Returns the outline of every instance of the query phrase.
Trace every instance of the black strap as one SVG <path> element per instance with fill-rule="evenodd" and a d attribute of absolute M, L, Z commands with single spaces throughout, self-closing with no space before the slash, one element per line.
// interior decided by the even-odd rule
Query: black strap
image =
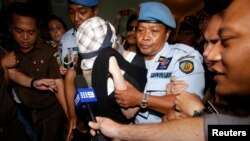
<path fill-rule="evenodd" d="M 107 25 L 107 32 L 103 42 L 101 46 L 98 50 L 86 53 L 79 53 L 79 55 L 81 60 L 84 59 L 89 59 L 94 57 L 98 55 L 99 52 L 102 48 L 111 47 L 112 44 L 111 39 L 113 34 L 112 33 L 111 27 L 110 26 L 108 22 Z"/>
<path fill-rule="evenodd" d="M 108 22 L 107 24 L 107 32 L 103 42 L 101 46 L 101 48 L 103 48 L 110 47 L 112 44 L 111 39 L 113 34 L 112 33 L 111 27 L 110 26 Z"/>

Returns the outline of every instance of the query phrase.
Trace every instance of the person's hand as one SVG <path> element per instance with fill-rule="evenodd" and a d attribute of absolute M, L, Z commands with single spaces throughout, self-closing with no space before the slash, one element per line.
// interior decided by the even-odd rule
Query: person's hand
<path fill-rule="evenodd" d="M 198 111 L 200 111 L 204 109 L 205 108 L 202 102 L 200 97 L 197 95 L 192 93 L 184 92 L 183 93 L 176 95 L 175 106 L 175 107 L 177 110 L 187 114 L 191 116 L 193 116 L 195 110 Z"/>
<path fill-rule="evenodd" d="M 65 75 L 68 69 L 63 66 L 65 65 L 60 65 L 59 70 L 60 70 L 60 74 L 63 75 Z"/>
<path fill-rule="evenodd" d="M 73 137 L 73 130 L 76 129 L 77 117 L 71 117 L 70 116 L 69 121 L 68 125 L 69 123 L 68 128 L 68 132 L 66 141 L 71 141 L 71 140 Z"/>
<path fill-rule="evenodd" d="M 167 115 L 165 115 L 162 119 L 163 122 L 166 122 L 172 120 L 181 119 L 190 117 L 191 116 L 182 112 L 179 112 L 172 110 L 168 112 Z"/>
<path fill-rule="evenodd" d="M 136 89 L 133 85 L 128 82 L 126 82 L 127 86 L 127 89 L 125 90 L 116 90 L 115 93 L 116 102 L 122 107 L 127 108 L 140 106 L 139 105 L 143 97 L 143 94 Z"/>
<path fill-rule="evenodd" d="M 178 80 L 174 77 L 173 76 L 170 80 L 170 82 L 171 83 L 167 84 L 166 88 L 167 94 L 179 94 L 187 90 L 188 86 L 188 85 L 185 81 L 181 80 Z"/>
<path fill-rule="evenodd" d="M 40 80 L 35 80 L 33 84 L 34 87 L 39 90 L 49 90 L 53 92 L 57 92 L 57 90 L 56 81 L 53 79 L 38 79 Z"/>
<path fill-rule="evenodd" d="M 13 51 L 11 52 L 10 52 L 4 55 L 1 59 L 1 64 L 3 68 L 12 68 L 16 66 L 19 62 L 18 58 Z"/>
<path fill-rule="evenodd" d="M 121 127 L 122 125 L 119 124 L 108 118 L 102 117 L 96 117 L 97 122 L 94 122 L 90 121 L 89 124 L 90 128 L 92 128 L 90 132 L 93 137 L 96 133 L 95 129 L 96 130 L 100 130 L 102 133 L 103 134 L 108 137 L 113 138 L 118 138 L 118 134 L 116 134 L 120 131 L 118 131 Z"/>

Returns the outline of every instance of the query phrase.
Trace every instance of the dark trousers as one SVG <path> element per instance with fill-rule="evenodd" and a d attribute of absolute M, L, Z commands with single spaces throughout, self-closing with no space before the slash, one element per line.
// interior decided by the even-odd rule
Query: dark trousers
<path fill-rule="evenodd" d="M 27 134 L 26 133 L 24 128 L 20 122 L 17 118 L 15 118 L 5 125 L 1 127 L 0 128 L 0 141 L 31 141 L 31 140 Z"/>
<path fill-rule="evenodd" d="M 17 104 L 17 107 L 18 119 L 22 124 L 25 129 L 25 130 L 28 135 L 32 140 L 33 141 L 37 141 L 37 139 L 36 132 L 34 131 L 32 119 L 30 112 L 30 110 L 23 104 Z"/>
<path fill-rule="evenodd" d="M 55 104 L 45 109 L 32 109 L 31 112 L 35 130 L 36 130 L 37 134 L 38 141 L 62 141 L 63 139 L 63 121 L 65 118 L 65 116 L 59 104 Z"/>

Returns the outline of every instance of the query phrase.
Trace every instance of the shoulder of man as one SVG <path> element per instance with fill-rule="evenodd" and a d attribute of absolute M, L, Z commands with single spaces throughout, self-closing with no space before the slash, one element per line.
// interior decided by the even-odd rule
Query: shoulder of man
<path fill-rule="evenodd" d="M 174 57 L 176 61 L 179 65 L 178 66 L 180 67 L 178 67 L 183 73 L 188 74 L 200 72 L 204 72 L 203 65 L 203 57 L 198 51 L 191 47 L 187 45 L 183 44 L 175 44 L 171 47 L 173 51 L 174 49 Z"/>
<path fill-rule="evenodd" d="M 54 48 L 53 46 L 50 42 L 39 38 L 37 42 L 38 45 L 41 46 L 40 48 L 48 50 L 55 50 L 55 46 Z"/>
<path fill-rule="evenodd" d="M 192 47 L 184 44 L 178 43 L 177 44 L 171 45 L 171 49 L 176 51 L 175 52 L 175 53 L 177 61 L 190 60 L 194 60 L 192 59 L 199 60 L 200 60 L 202 64 L 203 60 L 203 56 L 196 50 Z"/>
<path fill-rule="evenodd" d="M 59 52 L 57 47 L 53 47 L 53 45 L 47 41 L 40 39 L 38 41 L 40 50 L 42 52 L 46 52 L 46 54 L 49 58 L 49 56 L 53 58 L 55 58 L 55 61 L 56 59 L 58 65 L 60 65 Z"/>
<path fill-rule="evenodd" d="M 38 42 L 38 46 L 37 47 L 40 51 L 45 52 L 46 52 L 48 56 L 52 56 L 51 55 L 54 57 L 58 57 L 58 48 L 53 47 L 50 43 L 44 40 L 40 39 L 36 42 Z"/>
<path fill-rule="evenodd" d="M 64 34 L 61 39 L 61 42 L 64 42 L 71 39 L 73 36 L 75 39 L 75 35 L 73 34 L 76 34 L 75 30 L 72 28 L 65 33 Z"/>
<path fill-rule="evenodd" d="M 68 30 L 62 37 L 60 41 L 60 43 L 59 47 L 63 49 L 64 48 L 73 47 L 77 46 L 76 37 L 76 33 L 75 29 L 71 28 L 73 29 Z"/>
<path fill-rule="evenodd" d="M 178 50 L 178 51 L 183 53 L 184 54 L 188 54 L 192 53 L 195 49 L 192 47 L 185 44 L 179 43 L 175 43 L 177 44 L 170 44 L 172 50 Z"/>

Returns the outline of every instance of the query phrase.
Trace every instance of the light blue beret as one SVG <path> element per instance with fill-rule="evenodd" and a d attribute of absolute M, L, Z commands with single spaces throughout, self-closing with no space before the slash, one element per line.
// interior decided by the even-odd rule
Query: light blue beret
<path fill-rule="evenodd" d="M 168 26 L 172 28 L 176 28 L 176 25 L 175 20 L 171 12 L 167 6 L 162 3 L 158 2 L 146 2 L 139 5 L 140 7 L 139 17 L 138 20 L 141 21 L 159 21 Z"/>
<path fill-rule="evenodd" d="M 71 0 L 69 1 L 83 6 L 85 6 L 90 7 L 98 5 L 100 0 Z"/>

